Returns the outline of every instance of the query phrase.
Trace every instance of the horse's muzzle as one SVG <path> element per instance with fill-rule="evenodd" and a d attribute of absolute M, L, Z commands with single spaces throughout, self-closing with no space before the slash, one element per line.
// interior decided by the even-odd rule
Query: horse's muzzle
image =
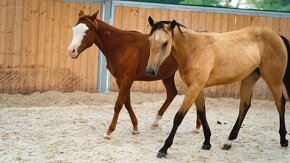
<path fill-rule="evenodd" d="M 150 77 L 152 77 L 156 76 L 157 73 L 156 72 L 153 68 L 146 68 L 146 75 Z"/>
<path fill-rule="evenodd" d="M 80 48 L 69 48 L 68 51 L 69 56 L 73 59 L 79 58 L 78 57 L 81 52 Z"/>

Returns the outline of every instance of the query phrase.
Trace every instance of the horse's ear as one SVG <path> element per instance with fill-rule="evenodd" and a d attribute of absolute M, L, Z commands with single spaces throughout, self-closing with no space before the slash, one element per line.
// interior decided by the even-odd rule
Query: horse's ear
<path fill-rule="evenodd" d="M 173 30 L 175 28 L 176 24 L 177 24 L 175 20 L 173 20 L 170 24 L 170 30 Z"/>
<path fill-rule="evenodd" d="M 99 10 L 90 17 L 94 20 L 96 19 L 99 12 Z"/>
<path fill-rule="evenodd" d="M 148 21 L 151 27 L 154 25 L 154 21 L 151 17 L 150 15 L 148 18 Z"/>
<path fill-rule="evenodd" d="M 84 12 L 81 10 L 79 13 L 79 17 L 80 17 L 84 16 Z"/>

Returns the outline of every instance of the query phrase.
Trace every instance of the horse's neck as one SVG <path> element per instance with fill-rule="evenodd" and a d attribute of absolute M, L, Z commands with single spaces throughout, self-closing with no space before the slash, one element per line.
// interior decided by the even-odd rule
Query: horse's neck
<path fill-rule="evenodd" d="M 122 39 L 120 36 L 121 30 L 118 29 L 102 21 L 98 20 L 97 21 L 97 36 L 95 40 L 95 43 L 102 52 L 106 57 L 107 59 L 109 58 L 111 54 L 113 54 L 116 49 L 116 45 L 117 47 L 119 43 L 120 45 L 120 39 Z"/>
<path fill-rule="evenodd" d="M 191 32 L 194 32 L 190 30 L 185 28 L 183 28 L 181 29 L 182 33 L 178 30 L 180 29 L 175 29 L 174 32 L 173 45 L 172 50 L 174 58 L 176 59 L 179 65 L 185 65 L 184 62 L 186 62 L 188 58 L 188 55 L 191 55 L 192 49 L 194 49 L 197 44 L 196 41 L 194 33 Z"/>

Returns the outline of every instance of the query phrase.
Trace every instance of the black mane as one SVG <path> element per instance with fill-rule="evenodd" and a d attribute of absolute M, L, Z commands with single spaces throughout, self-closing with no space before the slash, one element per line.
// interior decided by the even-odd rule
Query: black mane
<path fill-rule="evenodd" d="M 165 32 L 164 28 L 164 24 L 169 24 L 173 21 L 160 21 L 156 23 L 152 26 L 151 32 L 150 30 L 149 36 L 153 34 L 152 33 L 156 31 L 156 30 L 163 29 Z M 187 28 L 185 26 L 177 22 L 176 21 L 176 25 L 181 33 L 182 33 L 181 29 L 179 28 L 182 27 Z M 173 35 L 173 30 L 172 33 Z"/>

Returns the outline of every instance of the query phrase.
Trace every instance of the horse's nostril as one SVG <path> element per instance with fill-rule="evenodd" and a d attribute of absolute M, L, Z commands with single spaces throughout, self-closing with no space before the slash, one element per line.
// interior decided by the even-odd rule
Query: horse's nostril
<path fill-rule="evenodd" d="M 72 53 L 75 53 L 75 49 L 74 50 L 73 48 Z"/>
<path fill-rule="evenodd" d="M 147 70 L 148 77 L 149 76 L 151 76 L 152 77 L 156 75 L 156 74 L 154 70 L 155 69 L 151 69 Z"/>
<path fill-rule="evenodd" d="M 150 75 L 155 76 L 155 72 L 152 68 L 151 73 L 152 74 Z"/>

